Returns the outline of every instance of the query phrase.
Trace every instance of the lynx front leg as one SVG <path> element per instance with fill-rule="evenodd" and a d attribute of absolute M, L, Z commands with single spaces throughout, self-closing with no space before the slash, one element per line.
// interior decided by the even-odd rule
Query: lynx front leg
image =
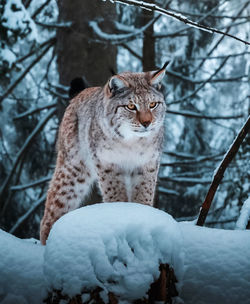
<path fill-rule="evenodd" d="M 135 170 L 131 175 L 131 183 L 133 186 L 131 190 L 132 190 L 131 201 L 148 205 L 153 206 L 154 202 L 155 186 L 156 188 L 157 177 L 159 166 L 157 163 L 150 163 L 145 166 L 145 167 Z"/>
<path fill-rule="evenodd" d="M 128 197 L 126 189 L 126 186 L 124 178 L 124 172 L 119 168 L 115 165 L 104 165 L 100 163 L 99 163 L 95 166 L 97 167 L 99 183 L 103 198 L 104 203 L 105 202 L 126 202 L 128 201 Z"/>
<path fill-rule="evenodd" d="M 49 188 L 45 208 L 44 216 L 41 222 L 40 233 L 40 239 L 42 244 L 45 245 L 47 239 L 50 231 L 55 221 L 56 221 L 62 216 L 66 213 L 79 207 L 83 200 L 86 195 L 87 195 L 91 185 L 93 182 L 93 178 L 91 173 L 81 161 L 77 164 L 65 164 L 60 166 L 57 166 Z"/>

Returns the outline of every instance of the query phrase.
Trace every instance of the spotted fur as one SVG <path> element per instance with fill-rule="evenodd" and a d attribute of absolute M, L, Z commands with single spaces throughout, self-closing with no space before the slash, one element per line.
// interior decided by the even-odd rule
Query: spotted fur
<path fill-rule="evenodd" d="M 103 88 L 97 87 L 85 89 L 72 100 L 66 111 L 59 129 L 57 161 L 55 171 L 49 187 L 45 208 L 44 216 L 41 222 L 40 240 L 42 244 L 45 244 L 51 228 L 55 221 L 64 214 L 78 207 L 83 201 L 95 180 L 98 181 L 104 201 L 112 202 L 121 201 L 132 201 L 144 204 L 153 205 L 153 201 L 163 138 L 163 123 L 166 109 L 162 93 L 158 89 L 159 83 L 165 73 L 164 69 L 156 72 L 136 73 L 122 73 L 112 77 Z"/>

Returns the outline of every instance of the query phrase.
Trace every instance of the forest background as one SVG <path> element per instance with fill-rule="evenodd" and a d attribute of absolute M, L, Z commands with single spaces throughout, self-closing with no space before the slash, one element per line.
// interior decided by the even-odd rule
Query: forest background
<path fill-rule="evenodd" d="M 69 102 L 69 89 L 71 81 L 77 77 L 83 77 L 88 86 L 104 85 L 113 72 L 154 70 L 161 67 L 166 61 L 171 60 L 163 84 L 166 103 L 168 107 L 165 126 L 165 142 L 156 192 L 156 206 L 172 215 L 178 220 L 190 220 L 196 217 L 216 169 L 250 112 L 250 93 L 249 88 L 250 72 L 249 47 L 243 43 L 226 36 L 199 30 L 180 21 L 142 8 L 97 0 L 42 0 L 2 0 L 0 6 L 0 164 L 0 228 L 22 238 L 34 237 L 38 239 L 39 224 L 43 213 L 47 187 L 55 165 L 55 149 L 57 130 L 65 109 Z M 250 29 L 250 0 L 217 0 L 205 1 L 185 0 L 154 1 L 161 7 L 205 25 L 249 41 Z M 234 228 L 241 206 L 250 194 L 250 137 L 248 133 L 234 160 L 228 168 L 216 195 L 206 224 L 213 227 Z M 87 201 L 94 202 L 101 200 L 96 186 Z"/>

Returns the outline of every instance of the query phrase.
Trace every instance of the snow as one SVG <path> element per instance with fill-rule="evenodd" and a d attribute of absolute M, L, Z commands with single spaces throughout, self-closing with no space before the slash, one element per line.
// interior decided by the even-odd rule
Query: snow
<path fill-rule="evenodd" d="M 28 241 L 19 239 L 1 230 L 0 231 L 0 303 L 3 304 L 30 304 L 28 303 L 37 304 L 42 303 L 42 299 L 46 296 L 45 282 L 43 274 L 43 259 L 44 247 L 42 247 L 38 241 L 36 245 L 34 240 Z"/>
<path fill-rule="evenodd" d="M 239 218 L 238 219 L 236 223 L 236 229 L 242 230 L 246 229 L 247 224 L 250 219 L 250 196 L 244 203 L 241 209 Z"/>
<path fill-rule="evenodd" d="M 16 56 L 12 51 L 7 48 L 4 47 L 0 49 L 0 55 L 1 61 L 6 62 L 7 62 L 8 66 L 9 67 L 13 66 L 12 65 L 16 60 Z"/>
<path fill-rule="evenodd" d="M 220 304 L 249 303 L 250 295 L 250 230 L 243 231 L 216 229 L 200 227 L 180 222 L 179 226 L 182 232 L 183 238 L 183 248 L 185 252 L 184 273 L 180 297 L 184 300 L 185 304 L 192 304 L 196 303 L 203 304 Z"/>
<path fill-rule="evenodd" d="M 9 34 L 10 35 L 11 35 L 11 31 L 20 31 L 20 35 L 22 32 L 22 34 L 27 33 L 27 29 L 29 31 L 29 35 L 28 35 L 30 40 L 37 39 L 37 33 L 36 26 L 34 22 L 20 0 L 8 0 L 5 6 L 4 5 L 4 10 L 3 14 L 1 18 L 1 25 L 9 29 L 10 29 Z"/>
<path fill-rule="evenodd" d="M 177 222 L 168 214 L 148 206 L 130 203 L 104 203 L 82 208 L 69 213 L 56 222 L 48 239 L 45 252 L 45 275 L 51 287 L 71 296 L 81 293 L 83 285 L 86 291 L 94 289 L 98 286 L 102 288 L 105 294 L 112 292 L 122 300 L 133 300 L 142 298 L 155 280 L 159 277 L 159 263 L 167 263 L 174 267 L 177 276 L 182 277 L 183 256 L 181 250 L 181 238 Z"/>
<path fill-rule="evenodd" d="M 82 294 L 82 299 L 88 300 L 89 292 L 97 287 L 102 288 L 101 297 L 108 303 L 108 292 L 113 292 L 119 299 L 119 303 L 130 303 L 134 300 L 144 297 L 152 284 L 159 276 L 159 264 L 167 263 L 173 267 L 178 281 L 177 288 L 179 296 L 174 303 L 183 303 L 216 304 L 249 303 L 250 293 L 250 276 L 249 272 L 250 256 L 250 231 L 214 229 L 195 226 L 189 223 L 182 222 L 178 223 L 168 214 L 152 207 L 134 203 L 102 203 L 78 209 L 67 214 L 61 218 L 54 224 L 45 247 L 41 246 L 36 240 L 21 240 L 7 233 L 0 230 L 0 303 L 11 304 L 42 303 L 48 292 L 55 289 L 71 297 Z"/>

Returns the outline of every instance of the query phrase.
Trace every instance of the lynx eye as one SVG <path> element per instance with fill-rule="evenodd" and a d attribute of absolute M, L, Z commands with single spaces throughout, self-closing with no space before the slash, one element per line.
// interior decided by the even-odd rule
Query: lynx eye
<path fill-rule="evenodd" d="M 137 110 L 136 106 L 133 104 L 131 103 L 127 105 L 126 108 L 132 111 L 133 111 Z"/>
<path fill-rule="evenodd" d="M 159 104 L 155 102 L 151 102 L 149 105 L 150 110 L 151 109 L 155 108 L 155 107 Z"/>

